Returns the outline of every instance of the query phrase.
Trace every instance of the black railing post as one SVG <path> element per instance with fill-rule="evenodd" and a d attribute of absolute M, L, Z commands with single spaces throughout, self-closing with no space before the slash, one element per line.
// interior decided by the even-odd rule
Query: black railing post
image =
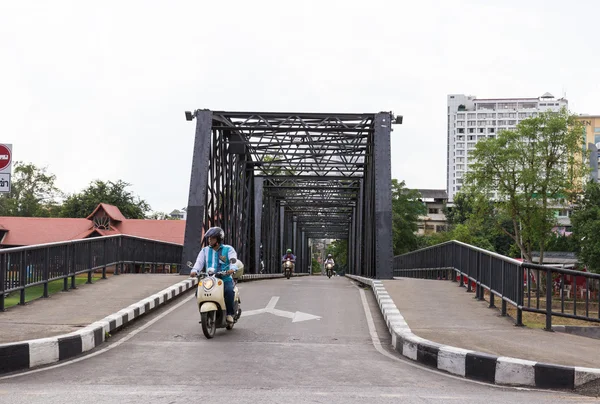
<path fill-rule="evenodd" d="M 70 243 L 69 243 L 65 245 L 64 250 L 64 264 L 62 273 L 63 279 L 63 291 L 66 292 L 68 291 L 68 276 L 71 251 L 72 244 Z"/>
<path fill-rule="evenodd" d="M 70 271 L 69 274 L 71 278 L 71 289 L 76 289 L 76 274 L 75 276 L 76 270 L 77 254 L 75 253 L 77 250 L 75 243 L 74 245 L 73 243 L 73 247 L 72 251 Z"/>
<path fill-rule="evenodd" d="M 490 299 L 489 308 L 496 308 L 495 303 L 495 297 L 494 293 L 490 290 Z"/>
<path fill-rule="evenodd" d="M 523 326 L 522 318 L 522 314 L 523 310 L 522 310 L 524 298 L 524 283 L 523 281 L 524 269 L 522 265 L 518 265 L 517 278 L 518 276 L 516 288 L 517 287 L 516 296 L 517 294 L 517 306 L 516 323 L 515 325 L 520 327 Z"/>
<path fill-rule="evenodd" d="M 501 291 L 500 291 L 502 299 L 501 313 L 502 317 L 507 315 L 507 303 L 505 299 L 504 301 L 505 291 L 505 261 L 502 261 L 501 266 L 501 277 L 502 275 L 501 282 Z"/>
<path fill-rule="evenodd" d="M 119 275 L 119 269 L 123 269 L 122 264 L 123 266 L 122 259 L 122 247 L 124 240 L 124 236 L 119 236 L 118 241 L 116 255 L 115 268 L 114 275 Z"/>
<path fill-rule="evenodd" d="M 0 257 L 0 312 L 5 312 L 5 301 L 4 292 L 6 288 L 6 280 L 7 262 L 7 258 L 8 254 L 1 254 Z"/>
<path fill-rule="evenodd" d="M 546 324 L 545 331 L 552 331 L 552 270 L 547 268 L 546 273 Z"/>
<path fill-rule="evenodd" d="M 19 255 L 20 255 L 19 261 L 20 263 L 20 281 L 19 283 L 22 288 L 20 291 L 20 298 L 19 305 L 25 305 L 25 293 L 27 280 L 26 275 L 27 277 L 26 271 L 27 273 L 25 266 L 25 251 L 21 251 Z"/>
<path fill-rule="evenodd" d="M 477 267 L 476 272 L 477 270 L 476 280 L 477 278 L 476 285 L 476 299 L 480 301 L 484 299 L 483 294 L 484 294 L 483 290 L 482 281 L 482 255 L 481 251 L 479 251 L 477 257 Z"/>
<path fill-rule="evenodd" d="M 103 262 L 102 275 L 102 279 L 106 279 L 107 261 L 107 239 L 104 239 L 103 242 Z"/>
<path fill-rule="evenodd" d="M 43 293 L 42 297 L 44 298 L 48 298 L 49 296 L 48 286 L 49 280 L 50 256 L 50 248 L 47 247 L 45 250 L 45 264 L 43 270 Z"/>
<path fill-rule="evenodd" d="M 88 252 L 88 275 L 87 284 L 92 284 L 92 280 L 93 262 L 93 257 L 92 250 L 93 252 L 92 245 L 93 241 L 92 241 L 87 245 L 89 245 Z"/>

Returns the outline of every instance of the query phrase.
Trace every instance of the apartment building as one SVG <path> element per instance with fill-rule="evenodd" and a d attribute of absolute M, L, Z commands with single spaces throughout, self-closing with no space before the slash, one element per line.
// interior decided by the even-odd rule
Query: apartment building
<path fill-rule="evenodd" d="M 548 110 L 557 111 L 564 107 L 568 107 L 568 101 L 563 98 L 558 99 L 548 92 L 537 98 L 498 98 L 480 99 L 462 94 L 448 94 L 447 107 L 447 188 L 448 201 L 452 204 L 454 196 L 462 187 L 465 174 L 469 171 L 470 164 L 469 157 L 477 142 L 483 139 L 495 137 L 500 130 L 514 130 L 519 122 L 524 119 L 535 116 Z"/>

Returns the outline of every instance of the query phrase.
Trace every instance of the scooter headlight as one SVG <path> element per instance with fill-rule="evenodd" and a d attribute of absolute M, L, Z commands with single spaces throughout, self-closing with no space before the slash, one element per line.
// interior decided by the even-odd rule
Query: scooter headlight
<path fill-rule="evenodd" d="M 208 279 L 203 280 L 203 285 L 204 289 L 208 290 L 212 289 L 214 285 L 214 281 L 212 278 L 208 278 Z"/>

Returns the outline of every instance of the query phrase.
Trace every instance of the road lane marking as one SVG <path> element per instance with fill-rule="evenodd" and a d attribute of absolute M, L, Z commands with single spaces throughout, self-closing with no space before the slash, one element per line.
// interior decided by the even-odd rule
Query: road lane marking
<path fill-rule="evenodd" d="M 25 372 L 7 376 L 0 377 L 0 381 L 49 370 L 57 368 L 81 361 L 82 361 L 103 353 L 121 345 L 122 344 L 149 327 L 186 303 L 190 300 L 196 298 L 193 294 L 192 294 L 166 311 L 162 313 L 147 323 L 131 332 L 118 341 L 100 350 L 72 360 L 67 361 L 43 368 L 26 371 Z"/>
<path fill-rule="evenodd" d="M 367 300 L 366 295 L 363 289 L 355 285 L 355 286 L 359 291 L 361 299 L 367 320 L 368 327 L 372 342 L 376 350 L 383 355 L 393 360 L 431 373 L 461 381 L 494 388 L 512 390 L 541 392 L 549 394 L 548 390 L 523 387 L 509 386 L 490 384 L 456 376 L 437 370 L 431 369 L 419 364 L 411 362 L 412 361 L 402 359 L 390 353 L 383 348 L 380 341 L 369 306 Z M 575 393 L 573 399 L 577 397 Z"/>

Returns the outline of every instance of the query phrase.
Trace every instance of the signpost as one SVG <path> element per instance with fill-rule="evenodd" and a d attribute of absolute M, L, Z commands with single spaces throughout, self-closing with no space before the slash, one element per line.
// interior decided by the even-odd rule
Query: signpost
<path fill-rule="evenodd" d="M 11 186 L 11 179 L 12 157 L 12 144 L 0 144 L 0 193 L 6 193 L 10 192 Z"/>

